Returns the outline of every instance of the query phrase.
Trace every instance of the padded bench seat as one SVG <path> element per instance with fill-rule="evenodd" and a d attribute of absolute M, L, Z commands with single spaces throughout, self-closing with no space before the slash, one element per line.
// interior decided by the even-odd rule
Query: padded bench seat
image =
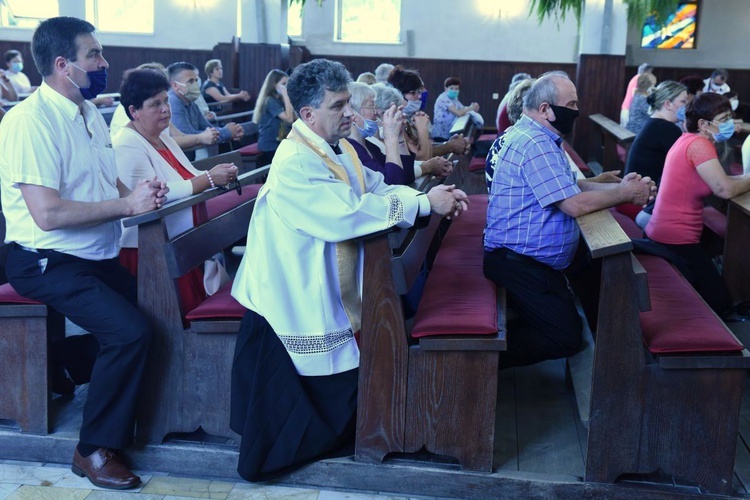
<path fill-rule="evenodd" d="M 647 272 L 652 311 L 640 313 L 640 318 L 644 343 L 653 354 L 663 354 L 693 352 L 740 352 L 745 348 L 727 329 L 723 322 L 713 313 L 689 283 L 671 264 L 659 257 L 648 255 L 638 255 L 637 259 Z"/>
<path fill-rule="evenodd" d="M 50 389 L 48 372 L 48 346 L 50 342 L 64 337 L 64 318 L 40 302 L 24 297 L 16 292 L 10 284 L 0 285 L 0 352 L 4 358 L 0 368 L 0 419 L 15 420 L 23 432 L 44 435 L 49 432 L 49 407 Z"/>
<path fill-rule="evenodd" d="M 17 293 L 9 283 L 4 283 L 6 284 L 0 285 L 0 304 L 34 304 L 41 305 L 41 303 L 32 299 L 29 299 Z"/>
<path fill-rule="evenodd" d="M 411 335 L 415 338 L 425 337 L 433 335 L 494 335 L 498 333 L 497 285 L 483 276 L 483 231 L 486 217 L 487 195 L 471 195 L 468 211 L 453 221 L 442 242 L 426 284 L 416 315 Z"/>
<path fill-rule="evenodd" d="M 242 195 L 238 195 L 235 190 L 210 199 L 205 202 L 207 215 L 208 220 L 216 218 L 217 216 L 227 212 L 245 202 L 257 197 L 259 191 L 263 184 L 252 184 L 242 187 Z"/>

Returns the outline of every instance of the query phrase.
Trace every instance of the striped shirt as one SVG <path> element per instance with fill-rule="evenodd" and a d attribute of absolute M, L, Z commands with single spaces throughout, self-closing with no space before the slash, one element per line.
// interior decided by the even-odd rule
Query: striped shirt
<path fill-rule="evenodd" d="M 576 178 L 561 147 L 562 139 L 524 114 L 513 128 L 509 129 L 497 155 L 496 168 L 490 191 L 484 247 L 489 251 L 499 248 L 506 248 L 520 254 L 531 257 L 557 270 L 566 268 L 572 260 L 578 244 L 579 232 L 576 221 L 557 207 L 556 203 L 579 193 Z"/>

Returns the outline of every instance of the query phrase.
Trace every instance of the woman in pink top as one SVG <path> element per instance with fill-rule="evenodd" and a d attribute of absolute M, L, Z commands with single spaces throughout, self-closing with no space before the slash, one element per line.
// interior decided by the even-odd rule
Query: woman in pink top
<path fill-rule="evenodd" d="M 704 198 L 711 194 L 728 199 L 750 190 L 750 175 L 738 176 L 727 176 L 718 160 L 714 143 L 726 141 L 734 133 L 731 106 L 726 98 L 719 94 L 703 93 L 687 104 L 685 125 L 687 131 L 679 138 L 668 152 L 653 215 L 646 228 L 646 233 L 649 238 L 662 244 L 684 259 L 693 276 L 693 285 L 709 305 L 719 314 L 725 314 L 731 309 L 732 301 L 724 284 L 710 257 L 699 244 L 703 226 L 703 214 Z"/>

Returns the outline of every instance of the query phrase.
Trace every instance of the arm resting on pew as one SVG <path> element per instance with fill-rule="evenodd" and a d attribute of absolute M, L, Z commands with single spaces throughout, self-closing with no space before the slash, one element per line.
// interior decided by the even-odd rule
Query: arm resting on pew
<path fill-rule="evenodd" d="M 629 173 L 619 184 L 609 183 L 594 183 L 584 180 L 577 182 L 582 191 L 578 194 L 557 202 L 557 206 L 564 212 L 572 217 L 576 217 L 624 203 L 632 203 L 638 205 L 645 205 L 655 193 L 655 185 L 648 177 L 640 178 L 636 175 Z"/>
<path fill-rule="evenodd" d="M 193 206 L 229 191 L 216 187 L 191 196 L 165 205 L 159 209 L 140 215 L 123 219 L 122 222 L 124 227 L 134 226 L 155 220 L 164 218 L 169 215 Z M 242 187 L 250 184 L 254 184 L 256 180 L 267 174 L 270 166 L 267 166 L 241 175 L 237 177 Z"/>
<path fill-rule="evenodd" d="M 714 194 L 719 197 L 725 199 L 730 199 L 743 193 L 750 191 L 750 174 L 739 176 L 727 176 L 718 160 L 715 158 L 697 165 L 696 170 L 701 177 L 709 186 Z"/>

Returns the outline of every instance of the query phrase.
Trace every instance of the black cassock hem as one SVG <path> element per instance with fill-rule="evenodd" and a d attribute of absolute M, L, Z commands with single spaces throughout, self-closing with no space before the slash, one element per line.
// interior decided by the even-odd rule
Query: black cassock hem
<path fill-rule="evenodd" d="M 358 369 L 328 376 L 302 376 L 298 375 L 289 355 L 278 337 L 264 318 L 253 311 L 248 311 L 243 318 L 237 340 L 232 371 L 231 404 L 231 429 L 242 435 L 238 467 L 239 474 L 248 481 L 265 481 L 289 472 L 313 460 L 342 448 L 349 449 L 353 441 L 356 422 L 356 401 L 358 378 Z"/>

